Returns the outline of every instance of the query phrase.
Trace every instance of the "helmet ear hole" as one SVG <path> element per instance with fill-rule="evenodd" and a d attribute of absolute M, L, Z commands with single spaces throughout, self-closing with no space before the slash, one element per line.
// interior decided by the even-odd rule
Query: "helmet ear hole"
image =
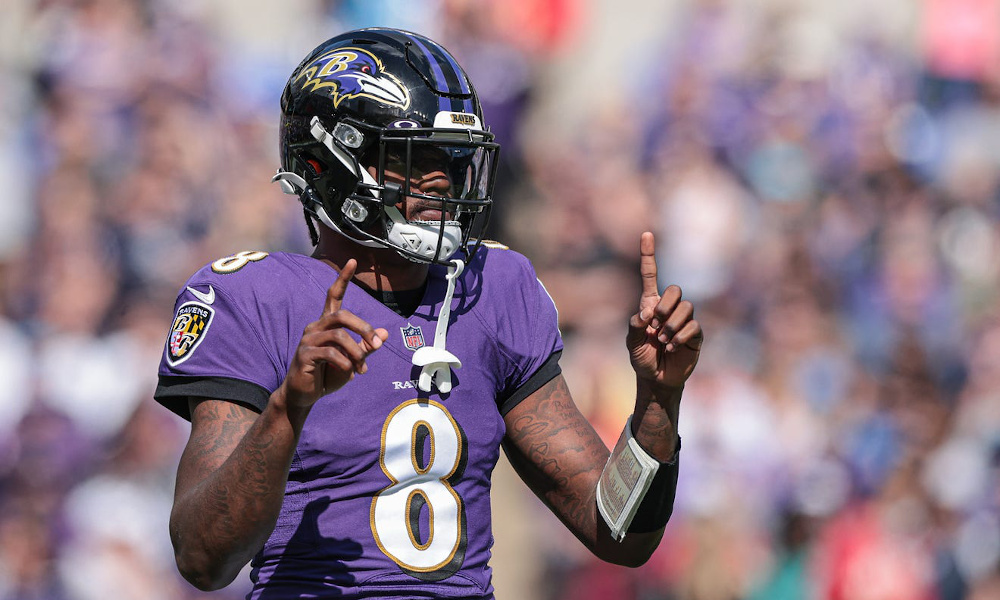
<path fill-rule="evenodd" d="M 318 176 L 324 171 L 321 165 L 316 159 L 310 158 L 305 161 L 310 168 L 311 168 L 313 172 L 312 174 L 314 178 Z"/>

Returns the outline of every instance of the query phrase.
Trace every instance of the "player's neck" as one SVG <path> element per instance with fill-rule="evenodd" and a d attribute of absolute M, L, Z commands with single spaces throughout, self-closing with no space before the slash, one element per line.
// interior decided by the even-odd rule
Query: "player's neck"
<path fill-rule="evenodd" d="M 354 281 L 376 291 L 400 291 L 415 290 L 422 287 L 428 276 L 428 265 L 407 260 L 393 250 L 382 248 L 372 248 L 359 245 L 341 235 L 329 231 L 329 235 L 321 235 L 319 242 L 311 257 L 324 261 L 339 271 L 349 259 L 354 258 L 358 263 Z"/>

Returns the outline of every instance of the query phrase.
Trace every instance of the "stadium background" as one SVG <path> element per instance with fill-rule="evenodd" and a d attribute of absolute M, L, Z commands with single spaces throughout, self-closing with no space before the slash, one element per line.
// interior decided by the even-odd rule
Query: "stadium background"
<path fill-rule="evenodd" d="M 174 295 L 190 272 L 211 259 L 247 249 L 306 249 L 307 235 L 295 202 L 267 182 L 276 167 L 277 98 L 288 72 L 313 45 L 346 28 L 375 24 L 406 27 L 440 39 L 466 66 L 482 94 L 487 118 L 506 146 L 494 236 L 531 257 L 560 308 L 567 376 L 581 407 L 610 442 L 630 409 L 632 384 L 621 339 L 638 294 L 637 236 L 649 224 L 657 231 L 662 282 L 677 282 L 696 303 L 709 341 L 682 408 L 683 464 L 676 510 L 660 549 L 646 566 L 632 572 L 595 563 L 501 464 L 496 475 L 496 583 L 501 599 L 982 600 L 1000 598 L 1000 228 L 1000 7 L 996 0 L 642 0 L 282 0 L 3 0 L 0 32 L 0 600 L 241 598 L 246 578 L 209 597 L 196 593 L 175 574 L 166 529 L 174 470 L 187 428 L 150 399 Z"/>

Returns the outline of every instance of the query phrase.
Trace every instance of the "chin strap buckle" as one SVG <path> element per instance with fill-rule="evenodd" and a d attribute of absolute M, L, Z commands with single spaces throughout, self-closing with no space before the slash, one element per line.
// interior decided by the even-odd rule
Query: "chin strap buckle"
<path fill-rule="evenodd" d="M 464 261 L 453 259 L 448 266 L 446 293 L 438 316 L 434 342 L 433 346 L 425 346 L 416 350 L 412 358 L 412 364 L 421 367 L 421 371 L 418 381 L 418 388 L 425 392 L 430 392 L 434 379 L 440 394 L 448 393 L 452 390 L 451 368 L 461 369 L 461 361 L 453 354 L 446 349 L 446 339 L 452 301 L 454 293 L 455 281 L 464 269 Z"/>

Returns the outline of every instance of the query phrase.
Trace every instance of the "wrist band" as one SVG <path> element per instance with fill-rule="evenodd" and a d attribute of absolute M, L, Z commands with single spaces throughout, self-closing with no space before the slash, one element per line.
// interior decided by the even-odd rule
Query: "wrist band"
<path fill-rule="evenodd" d="M 655 531 L 665 526 L 672 514 L 676 492 L 679 470 L 679 454 L 681 446 L 681 441 L 679 436 L 677 449 L 671 461 L 661 464 L 635 514 L 627 531 L 637 533 L 645 533 Z"/>
<path fill-rule="evenodd" d="M 630 416 L 597 484 L 597 502 L 599 511 L 616 540 L 621 541 L 627 532 L 641 532 L 654 531 L 666 523 L 671 514 L 676 490 L 680 444 L 679 437 L 677 452 L 670 463 L 661 463 L 642 449 L 632 434 Z"/>

